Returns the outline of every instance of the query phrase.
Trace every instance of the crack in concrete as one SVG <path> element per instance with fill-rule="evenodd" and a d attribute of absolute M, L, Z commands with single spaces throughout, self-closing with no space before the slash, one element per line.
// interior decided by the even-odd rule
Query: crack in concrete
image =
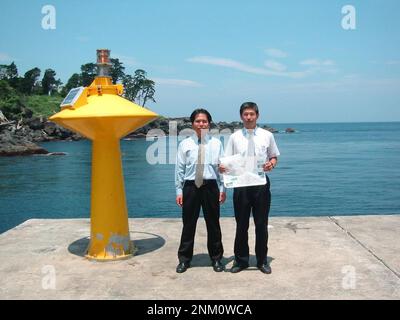
<path fill-rule="evenodd" d="M 388 269 L 398 278 L 400 279 L 400 274 L 395 271 L 370 249 L 359 240 L 349 231 L 343 227 L 339 224 L 338 220 L 337 220 L 330 216 L 327 217 L 342 230 L 362 247 L 372 255 L 379 261 Z"/>

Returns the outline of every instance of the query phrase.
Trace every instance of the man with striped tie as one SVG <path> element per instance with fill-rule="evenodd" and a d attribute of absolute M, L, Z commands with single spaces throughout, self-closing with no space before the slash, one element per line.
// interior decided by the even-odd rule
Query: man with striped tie
<path fill-rule="evenodd" d="M 223 149 L 222 144 L 219 139 L 210 136 L 208 133 L 212 119 L 210 113 L 204 109 L 195 109 L 190 117 L 194 134 L 181 142 L 178 147 L 175 171 L 176 202 L 182 209 L 183 228 L 181 238 L 178 254 L 179 263 L 176 269 L 176 273 L 184 273 L 189 267 L 193 256 L 194 240 L 197 222 L 201 208 L 203 209 L 203 213 L 207 228 L 208 237 L 207 242 L 208 252 L 215 272 L 220 272 L 224 270 L 224 266 L 221 261 L 223 254 L 222 238 L 219 220 L 220 216 L 220 205 L 225 201 L 226 196 L 223 184 L 221 181 L 218 169 L 219 158 L 223 156 Z"/>

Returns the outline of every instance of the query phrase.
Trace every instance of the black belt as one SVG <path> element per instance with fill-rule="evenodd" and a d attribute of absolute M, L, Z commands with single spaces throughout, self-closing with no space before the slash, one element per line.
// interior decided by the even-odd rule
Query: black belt
<path fill-rule="evenodd" d="M 215 183 L 215 184 L 217 183 L 216 179 L 203 179 L 202 187 L 203 186 L 209 184 Z M 185 180 L 184 183 L 185 184 L 191 185 L 195 185 L 195 180 Z"/>

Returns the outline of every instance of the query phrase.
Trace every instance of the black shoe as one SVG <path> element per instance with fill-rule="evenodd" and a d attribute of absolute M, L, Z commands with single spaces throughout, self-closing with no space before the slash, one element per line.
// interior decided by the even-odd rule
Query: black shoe
<path fill-rule="evenodd" d="M 237 273 L 242 271 L 243 270 L 248 268 L 248 266 L 243 266 L 236 264 L 234 264 L 230 270 L 231 273 Z"/>
<path fill-rule="evenodd" d="M 220 272 L 224 271 L 225 267 L 224 266 L 221 262 L 220 260 L 216 260 L 212 262 L 212 266 L 214 271 L 216 272 Z"/>
<path fill-rule="evenodd" d="M 190 266 L 190 263 L 186 262 L 180 262 L 177 267 L 176 270 L 177 273 L 182 273 L 186 271 Z"/>
<path fill-rule="evenodd" d="M 266 274 L 271 274 L 272 271 L 270 266 L 266 263 L 265 264 L 258 266 L 258 269 L 262 272 Z"/>

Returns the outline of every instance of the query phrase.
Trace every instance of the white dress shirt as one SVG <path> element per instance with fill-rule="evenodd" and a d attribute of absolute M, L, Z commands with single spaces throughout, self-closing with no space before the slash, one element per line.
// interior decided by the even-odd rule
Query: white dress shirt
<path fill-rule="evenodd" d="M 280 154 L 273 135 L 272 133 L 262 128 L 256 127 L 254 130 L 254 135 L 255 155 L 259 158 L 265 157 L 265 162 L 274 157 L 278 157 Z M 248 148 L 249 134 L 247 128 L 242 129 L 237 131 L 230 136 L 227 145 L 226 144 L 225 156 L 230 156 L 240 154 L 245 158 Z"/>
<path fill-rule="evenodd" d="M 185 139 L 179 144 L 177 154 L 175 172 L 175 179 L 176 195 L 182 195 L 183 184 L 185 180 L 195 180 L 196 166 L 198 157 L 199 141 L 198 136 L 194 135 Z M 205 149 L 205 158 L 203 179 L 216 179 L 220 192 L 224 192 L 225 191 L 220 174 L 218 170 L 219 158 L 223 156 L 223 146 L 220 140 L 207 134 L 204 139 Z"/>

